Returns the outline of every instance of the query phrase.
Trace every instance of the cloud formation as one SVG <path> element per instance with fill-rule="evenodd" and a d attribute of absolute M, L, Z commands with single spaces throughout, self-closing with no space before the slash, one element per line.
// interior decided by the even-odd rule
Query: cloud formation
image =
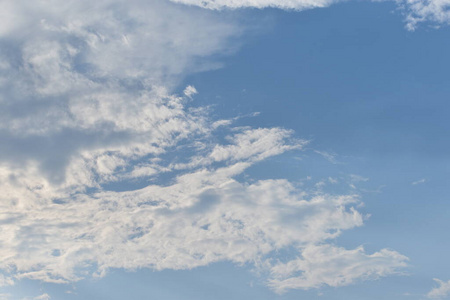
<path fill-rule="evenodd" d="M 230 8 L 232 9 L 249 7 L 254 8 L 260 8 L 258 9 L 269 7 L 284 9 L 302 10 L 307 9 L 322 7 L 326 7 L 338 1 L 334 0 L 205 0 L 207 1 L 199 0 L 170 0 L 177 3 L 183 3 L 183 4 L 199 6 L 204 8 L 213 9 L 219 9 Z"/>
<path fill-rule="evenodd" d="M 32 299 L 37 300 L 49 300 L 52 298 L 46 293 L 43 294 Z"/>
<path fill-rule="evenodd" d="M 294 259 L 286 263 L 281 263 L 272 267 L 273 278 L 268 283 L 274 287 L 276 291 L 282 292 L 288 289 L 302 289 L 317 288 L 323 285 L 336 287 L 353 283 L 355 280 L 368 279 L 374 279 L 391 274 L 396 273 L 398 269 L 405 267 L 407 258 L 392 250 L 384 249 L 378 252 L 371 254 L 366 254 L 362 246 L 352 250 L 346 249 L 329 245 L 311 245 L 304 248 L 302 254 L 303 258 Z"/>
<path fill-rule="evenodd" d="M 404 10 L 406 14 L 407 30 L 415 30 L 419 23 L 426 22 L 430 22 L 435 25 L 448 25 L 450 22 L 450 0 L 406 0 L 402 1 L 398 1 L 398 2 Z"/>
<path fill-rule="evenodd" d="M 432 289 L 427 295 L 428 298 L 435 299 L 442 299 L 448 297 L 450 294 L 450 280 L 446 282 L 436 278 L 433 280 L 439 284 L 439 286 Z"/>
<path fill-rule="evenodd" d="M 14 267 L 16 278 L 29 278 L 55 282 L 75 281 L 85 274 L 103 275 L 109 268 L 135 269 L 145 267 L 156 269 L 187 269 L 225 260 L 240 264 L 249 263 L 260 264 L 271 273 L 270 285 L 280 292 L 288 288 L 312 288 L 327 284 L 333 286 L 347 285 L 357 278 L 373 278 L 394 273 L 400 267 L 405 267 L 406 258 L 394 251 L 384 250 L 368 255 L 362 249 L 348 250 L 327 243 L 343 231 L 363 224 L 363 217 L 354 207 L 360 203 L 356 196 L 308 195 L 285 180 L 262 180 L 251 184 L 241 183 L 232 178 L 250 166 L 250 155 L 240 161 L 218 168 L 202 168 L 177 177 L 175 182 L 169 186 L 150 185 L 142 189 L 123 192 L 104 191 L 89 195 L 82 193 L 30 208 L 10 207 L 7 216 L 14 216 L 3 220 L 3 229 L 9 234 L 1 235 L 4 242 L 2 268 Z M 297 255 L 284 264 L 277 261 L 277 251 L 286 248 L 296 248 Z"/>
<path fill-rule="evenodd" d="M 68 1 L 63 5 L 46 1 L 36 1 L 31 5 L 22 1 L 5 1 L 3 13 L 14 18 L 1 19 L 0 81 L 0 134 L 1 142 L 0 171 L 4 184 L 34 186 L 27 191 L 46 190 L 51 194 L 52 187 L 91 186 L 96 182 L 110 180 L 114 170 L 125 165 L 128 160 L 164 152 L 165 148 L 188 136 L 205 130 L 200 111 L 187 113 L 183 99 L 169 94 L 168 89 L 186 72 L 193 72 L 218 66 L 208 58 L 213 54 L 228 52 L 227 40 L 240 32 L 235 25 L 215 18 L 206 12 L 183 12 L 179 7 L 163 1 L 101 1 L 93 5 L 91 1 Z M 16 198 L 20 196 L 6 194 L 7 198 Z"/>
<path fill-rule="evenodd" d="M 227 54 L 234 50 L 230 41 L 241 34 L 240 26 L 206 10 L 194 10 L 164 1 L 117 0 L 89 1 L 36 1 L 32 2 L 5 0 L 0 21 L 0 189 L 0 257 L 0 285 L 7 285 L 24 278 L 60 283 L 74 281 L 87 276 L 102 276 L 111 268 L 187 269 L 222 261 L 253 265 L 265 272 L 270 286 L 280 292 L 290 288 L 308 289 L 326 285 L 337 286 L 349 284 L 359 278 L 374 278 L 394 273 L 406 263 L 407 258 L 394 251 L 384 249 L 368 255 L 362 248 L 350 250 L 334 246 L 331 242 L 344 231 L 362 225 L 364 217 L 356 208 L 361 202 L 356 195 L 308 194 L 287 180 L 262 180 L 250 183 L 236 179 L 250 166 L 285 152 L 301 150 L 307 141 L 296 139 L 292 131 L 281 128 L 261 128 L 233 127 L 233 120 L 212 120 L 206 108 L 192 106 L 197 89 L 189 85 L 181 97 L 170 91 L 185 74 L 215 68 L 220 65 L 210 57 Z M 277 257 L 282 249 L 295 249 L 294 257 Z"/>

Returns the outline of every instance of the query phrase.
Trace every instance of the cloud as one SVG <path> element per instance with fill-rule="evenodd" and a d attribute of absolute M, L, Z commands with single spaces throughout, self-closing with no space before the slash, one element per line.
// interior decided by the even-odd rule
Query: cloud
<path fill-rule="evenodd" d="M 14 284 L 13 278 L 12 280 L 10 277 L 7 277 L 2 274 L 0 274 L 0 287 L 9 286 Z"/>
<path fill-rule="evenodd" d="M 262 9 L 263 8 L 270 7 L 284 9 L 302 10 L 307 9 L 319 7 L 324 7 L 328 6 L 333 3 L 338 2 L 333 0 L 205 0 L 207 1 L 199 0 L 170 0 L 177 3 L 183 3 L 183 4 L 199 6 L 204 8 L 213 9 L 221 9 L 228 8 L 233 9 L 249 7 Z"/>
<path fill-rule="evenodd" d="M 196 6 L 213 10 L 248 8 L 254 8 L 261 9 L 270 7 L 288 10 L 295 10 L 299 11 L 307 9 L 320 8 L 328 7 L 333 4 L 343 2 L 339 0 L 170 0 L 173 2 Z M 450 0 L 394 0 L 405 16 L 406 28 L 411 31 L 414 31 L 420 23 L 427 22 L 437 26 L 442 25 L 448 25 L 450 22 Z"/>
<path fill-rule="evenodd" d="M 252 264 L 266 272 L 271 286 L 277 290 L 348 284 L 359 278 L 370 278 L 387 275 L 404 266 L 406 258 L 394 251 L 384 250 L 367 255 L 362 248 L 349 250 L 333 246 L 332 241 L 344 231 L 362 225 L 364 216 L 355 209 L 361 202 L 356 195 L 308 194 L 287 180 L 262 180 L 251 183 L 237 179 L 250 167 L 287 151 L 299 151 L 308 142 L 294 137 L 294 132 L 281 128 L 233 127 L 233 120 L 214 120 L 209 116 L 207 108 L 194 106 L 195 87 L 187 86 L 182 97 L 173 93 L 173 88 L 187 74 L 218 67 L 221 63 L 211 58 L 231 53 L 235 49 L 231 41 L 243 32 L 237 24 L 212 11 L 192 9 L 164 1 L 117 0 L 89 1 L 16 1 L 2 1 L 4 18 L 0 18 L 0 181 L 0 256 L 1 284 L 8 285 L 23 278 L 59 283 L 75 281 L 88 276 L 103 276 L 111 268 L 188 269 L 220 261 Z M 344 278 L 340 282 L 319 276 L 325 267 L 311 254 L 311 250 L 333 254 L 330 266 L 348 267 L 349 272 L 329 271 Z M 295 248 L 294 258 L 278 257 L 280 250 Z M 283 274 L 281 260 L 294 271 Z M 311 5 L 294 1 L 285 5 Z M 310 264 L 316 266 L 311 274 Z"/>
<path fill-rule="evenodd" d="M 46 293 L 45 293 L 41 295 L 33 298 L 35 300 L 49 300 L 52 298 Z"/>
<path fill-rule="evenodd" d="M 436 279 L 432 279 L 439 284 L 439 286 L 432 289 L 427 295 L 428 298 L 435 299 L 442 299 L 448 297 L 450 294 L 450 280 L 446 282 L 435 278 Z"/>
<path fill-rule="evenodd" d="M 4 1 L 2 12 L 12 18 L 1 19 L 0 54 L 0 137 L 3 142 L 0 146 L 0 176 L 9 187 L 5 196 L 10 199 L 30 198 L 29 191 L 47 191 L 47 196 L 56 196 L 55 187 L 97 186 L 98 182 L 110 181 L 116 178 L 115 171 L 131 161 L 145 156 L 159 154 L 179 140 L 206 130 L 201 111 L 188 113 L 184 99 L 170 94 L 169 89 L 185 74 L 217 67 L 217 63 L 209 58 L 214 54 L 225 54 L 232 48 L 228 40 L 239 35 L 241 30 L 235 23 L 226 21 L 206 11 L 186 11 L 165 1 L 128 1 L 111 0 L 98 2 L 94 5 L 89 1 L 67 1 L 62 5 L 56 1 L 36 1 L 31 5 L 22 1 Z M 20 185 L 28 186 L 26 195 L 17 192 Z"/>
<path fill-rule="evenodd" d="M 195 87 L 194 87 L 190 85 L 186 87 L 183 92 L 185 96 L 190 97 L 188 98 L 192 98 L 192 96 L 198 93 Z"/>
<path fill-rule="evenodd" d="M 322 156 L 326 159 L 333 164 L 339 164 L 339 161 L 335 158 L 338 156 L 334 153 L 332 153 L 324 151 L 315 150 L 314 152 Z"/>
<path fill-rule="evenodd" d="M 28 278 L 54 282 L 74 281 L 87 274 L 102 275 L 110 268 L 136 269 L 145 267 L 159 270 L 166 269 L 188 269 L 220 261 L 230 261 L 238 264 L 265 261 L 269 269 L 277 270 L 281 266 L 274 261 L 279 250 L 294 247 L 307 263 L 301 264 L 296 257 L 286 264 L 296 264 L 296 272 L 314 272 L 294 284 L 288 282 L 298 280 L 296 274 L 283 274 L 283 280 L 279 280 L 280 271 L 270 282 L 271 286 L 279 291 L 289 288 L 313 288 L 325 284 L 336 286 L 348 284 L 357 278 L 387 275 L 404 266 L 406 258 L 393 251 L 383 250 L 372 255 L 366 255 L 362 249 L 346 250 L 327 245 L 328 241 L 340 235 L 342 231 L 362 225 L 364 217 L 354 208 L 360 202 L 355 196 L 309 195 L 296 188 L 286 180 L 262 180 L 250 185 L 239 182 L 232 177 L 241 173 L 250 163 L 241 162 L 211 170 L 201 169 L 177 177 L 176 182 L 170 186 L 151 185 L 139 190 L 123 192 L 104 191 L 91 195 L 81 194 L 75 195 L 61 202 L 25 209 L 11 208 L 5 212 L 16 217 L 14 221 L 4 222 L 9 246 L 2 249 L 4 259 L 0 267 L 14 266 L 16 278 Z M 339 274 L 345 270 L 342 280 L 335 281 L 313 273 Z M 326 257 L 332 261 L 326 264 L 319 263 Z M 336 256 L 329 256 L 332 251 L 337 251 Z M 322 259 L 312 254 L 320 255 L 322 250 Z"/>
<path fill-rule="evenodd" d="M 59 195 L 53 196 L 36 189 L 27 198 L 3 203 L 1 221 L 3 230 L 0 234 L 2 260 L 0 267 L 16 279 L 27 278 L 58 283 L 75 281 L 86 276 L 103 276 L 110 268 L 188 269 L 221 261 L 229 261 L 239 264 L 250 263 L 269 272 L 268 279 L 271 287 L 280 292 L 290 288 L 314 288 L 325 284 L 335 286 L 348 284 L 359 278 L 369 278 L 387 275 L 404 266 L 406 258 L 393 251 L 383 250 L 369 256 L 362 249 L 348 250 L 331 246 L 328 242 L 339 236 L 345 230 L 363 225 L 364 216 L 355 209 L 361 202 L 356 195 L 308 194 L 286 180 L 261 180 L 251 184 L 234 179 L 253 164 L 288 150 L 301 149 L 304 141 L 291 139 L 292 132 L 278 128 L 264 129 L 230 128 L 231 132 L 223 144 L 210 145 L 209 138 L 204 143 L 202 161 L 196 155 L 186 158 L 187 162 L 168 184 L 150 184 L 141 189 L 118 191 L 99 189 L 91 194 L 76 189 L 60 191 Z M 277 259 L 280 250 L 294 247 L 297 254 L 285 264 L 296 265 L 294 273 L 279 272 L 281 266 Z M 338 274 L 345 265 L 342 281 L 334 281 L 314 274 L 298 277 L 299 272 L 310 273 L 310 263 L 315 272 Z M 175 168 L 161 158 L 152 164 L 155 173 L 170 172 Z M 112 157 L 101 164 L 107 174 L 118 164 Z M 312 253 L 319 253 L 320 249 L 325 257 L 331 257 L 326 269 Z M 334 258 L 328 252 L 338 251 Z M 304 258 L 303 265 L 298 259 L 298 255 Z M 11 191 L 18 191 L 20 186 L 16 185 Z M 154 173 L 146 173 L 151 180 Z"/>
<path fill-rule="evenodd" d="M 411 183 L 412 185 L 416 185 L 424 183 L 427 181 L 424 177 L 423 179 L 418 180 Z"/>
<path fill-rule="evenodd" d="M 191 11 L 185 13 L 186 8 L 177 7 L 166 1 L 152 0 L 148 1 L 138 0 L 127 1 L 115 0 L 99 1 L 94 4 L 88 1 L 68 1 L 61 5 L 58 0 L 47 1 L 39 0 L 30 5 L 27 1 L 2 1 L 2 14 L 9 17 L 1 18 L 1 36 L 9 41 L 9 48 L 23 47 L 28 60 L 36 71 L 41 83 L 40 91 L 64 91 L 72 81 L 83 75 L 89 75 L 89 80 L 104 76 L 114 76 L 120 78 L 139 78 L 157 82 L 184 73 L 188 68 L 189 72 L 217 67 L 217 62 L 207 60 L 211 54 L 222 53 L 233 50 L 227 39 L 237 36 L 241 31 L 235 23 L 226 21 L 222 17 L 200 11 Z M 50 72 L 56 70 L 60 71 L 52 75 L 61 80 L 49 82 Z M 69 71 L 74 68 L 76 72 L 70 76 L 61 76 Z M 19 63 L 20 56 L 11 62 Z M 20 50 L 16 56 L 25 54 Z M 26 41 L 25 45 L 17 42 Z M 9 54 L 13 49 L 7 49 Z M 52 64 L 47 63 L 51 58 Z M 120 57 L 120 61 L 115 60 Z"/>
<path fill-rule="evenodd" d="M 450 4 L 450 0 L 429 0 L 425 1 L 421 0 L 405 0 L 403 1 L 397 1 L 403 10 L 406 15 L 407 29 L 412 31 L 416 29 L 419 23 L 426 22 L 437 25 L 448 25 L 450 22 L 450 9 L 449 11 Z"/>
<path fill-rule="evenodd" d="M 367 279 L 374 279 L 391 274 L 396 273 L 398 269 L 406 266 L 407 258 L 394 251 L 386 249 L 367 255 L 362 247 L 351 250 L 329 245 L 313 245 L 305 248 L 302 253 L 302 258 L 289 261 L 288 263 L 281 263 L 273 266 L 271 270 L 274 275 L 275 279 L 270 280 L 270 285 L 274 287 L 279 292 L 283 292 L 287 289 L 305 289 L 316 288 L 326 284 L 334 287 L 351 284 L 356 280 Z"/>

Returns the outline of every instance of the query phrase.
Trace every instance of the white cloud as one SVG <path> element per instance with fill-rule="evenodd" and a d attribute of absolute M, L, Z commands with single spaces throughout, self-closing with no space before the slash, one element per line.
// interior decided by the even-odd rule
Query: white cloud
<path fill-rule="evenodd" d="M 188 98 L 192 98 L 192 96 L 198 93 L 195 87 L 190 85 L 186 87 L 183 92 L 185 96 L 190 97 Z"/>
<path fill-rule="evenodd" d="M 336 286 L 347 284 L 358 278 L 386 275 L 403 266 L 406 258 L 393 251 L 383 250 L 372 255 L 366 255 L 362 249 L 347 250 L 326 245 L 327 241 L 340 235 L 341 231 L 363 225 L 363 216 L 353 208 L 360 202 L 355 196 L 308 195 L 285 180 L 262 180 L 250 185 L 237 182 L 233 177 L 243 171 L 250 164 L 241 162 L 211 170 L 202 169 L 179 176 L 174 184 L 168 186 L 150 185 L 140 190 L 125 192 L 100 192 L 91 196 L 79 194 L 61 202 L 26 209 L 11 207 L 7 213 L 15 217 L 15 221 L 5 222 L 4 229 L 9 234 L 1 236 L 2 240 L 8 239 L 7 247 L 2 248 L 2 268 L 13 265 L 17 271 L 15 276 L 19 278 L 29 278 L 55 282 L 77 280 L 84 273 L 76 270 L 84 267 L 84 272 L 103 274 L 110 268 L 120 268 L 133 269 L 145 267 L 157 269 L 187 269 L 219 261 L 242 263 L 267 260 L 269 269 L 277 270 L 281 266 L 273 261 L 280 249 L 295 247 L 307 262 L 301 265 L 296 257 L 286 264 L 296 264 L 295 272 L 322 272 L 299 279 L 296 274 L 283 274 L 283 280 L 279 279 L 280 272 L 270 281 L 273 288 L 280 290 L 291 288 L 313 288 L 325 284 Z M 342 268 L 345 272 L 341 281 L 333 281 L 322 274 L 340 274 Z M 322 260 L 310 256 L 319 249 L 323 250 Z M 325 257 L 332 260 L 326 264 L 319 264 Z M 336 256 L 330 256 L 330 251 L 337 251 Z"/>
<path fill-rule="evenodd" d="M 324 151 L 315 150 L 314 152 L 321 155 L 322 156 L 330 162 L 334 164 L 339 164 L 338 160 L 336 159 L 337 155 L 336 154 Z"/>
<path fill-rule="evenodd" d="M 0 62 L 0 137 L 3 141 L 0 147 L 0 176 L 7 187 L 5 199 L 29 198 L 38 191 L 41 196 L 45 190 L 47 197 L 59 195 L 55 188 L 73 188 L 77 186 L 97 186 L 99 182 L 115 180 L 131 161 L 145 156 L 160 154 L 181 140 L 207 130 L 203 111 L 190 111 L 185 105 L 185 99 L 171 95 L 166 86 L 173 86 L 183 74 L 217 67 L 209 57 L 213 54 L 226 53 L 231 47 L 227 40 L 240 34 L 238 26 L 206 11 L 185 11 L 173 4 L 162 1 L 127 1 L 112 0 L 98 2 L 93 6 L 91 1 L 65 1 L 64 5 L 55 1 L 34 1 L 32 5 L 25 1 L 2 1 L 2 12 L 15 20 L 7 24 L 8 18 L 2 19 Z M 17 186 L 27 187 L 20 192 Z"/>
<path fill-rule="evenodd" d="M 210 156 L 214 161 L 234 160 L 238 160 L 250 158 L 255 161 L 262 160 L 270 156 L 279 154 L 296 147 L 301 148 L 307 141 L 297 141 L 296 146 L 285 144 L 284 140 L 290 136 L 293 132 L 277 128 L 261 128 L 256 130 L 247 130 L 232 137 L 228 137 L 232 144 L 224 146 L 220 145 L 215 146 Z"/>
<path fill-rule="evenodd" d="M 300 149 L 303 142 L 289 144 L 290 132 L 279 128 L 261 129 L 234 128 L 235 133 L 228 137 L 229 144 L 205 147 L 207 162 L 187 166 L 185 173 L 175 176 L 173 183 L 167 185 L 151 184 L 141 189 L 121 192 L 101 191 L 92 194 L 74 192 L 52 197 L 41 195 L 39 189 L 26 203 L 14 202 L 2 204 L 2 230 L 0 234 L 2 262 L 0 268 L 6 270 L 15 269 L 11 276 L 54 282 L 75 281 L 85 276 L 104 275 L 109 268 L 135 269 L 144 267 L 156 269 L 188 269 L 220 261 L 230 261 L 236 263 L 264 262 L 263 266 L 269 271 L 270 286 L 280 292 L 290 288 L 314 288 L 325 284 L 333 286 L 348 284 L 359 278 L 369 278 L 391 274 L 404 265 L 406 258 L 393 251 L 383 250 L 369 256 L 362 249 L 348 250 L 328 245 L 329 241 L 339 236 L 342 231 L 362 225 L 364 217 L 355 209 L 361 202 L 355 195 L 339 196 L 304 192 L 285 180 L 263 180 L 250 184 L 237 181 L 234 177 L 258 161 L 291 149 Z M 283 266 L 276 260 L 279 250 L 292 247 L 297 248 L 297 255 L 285 264 L 296 266 L 293 272 L 281 272 Z M 346 270 L 341 281 L 333 281 L 322 274 L 340 274 L 342 265 Z M 332 260 L 324 266 L 312 253 L 320 253 Z M 314 266 L 314 274 L 298 277 L 298 272 L 311 273 L 310 265 Z M 223 149 L 224 155 L 216 158 L 217 149 Z M 303 256 L 304 262 L 299 261 L 296 256 Z M 330 251 L 337 255 L 330 256 Z"/>
<path fill-rule="evenodd" d="M 450 1 L 448 0 L 398 0 L 397 2 L 403 9 L 406 15 L 407 29 L 410 30 L 415 30 L 420 22 L 431 22 L 432 24 L 439 25 L 439 24 L 448 25 L 450 22 Z"/>
<path fill-rule="evenodd" d="M 14 284 L 14 280 L 12 278 L 4 276 L 3 274 L 0 274 L 0 287 L 9 286 Z"/>
<path fill-rule="evenodd" d="M 269 7 L 290 10 L 301 10 L 327 7 L 333 4 L 343 2 L 339 0 L 170 0 L 173 2 L 197 6 L 208 9 L 216 10 L 227 9 L 250 8 L 256 8 L 261 9 Z M 404 13 L 405 17 L 406 27 L 409 30 L 414 31 L 420 23 L 428 22 L 434 25 L 448 25 L 450 22 L 450 0 L 394 0 Z M 374 3 L 379 0 L 373 0 Z"/>
<path fill-rule="evenodd" d="M 81 69 L 76 70 L 85 75 L 89 72 L 91 78 L 95 76 L 113 76 L 123 78 L 138 77 L 156 81 L 185 72 L 217 67 L 217 63 L 205 64 L 209 55 L 230 50 L 227 39 L 236 36 L 241 30 L 232 22 L 226 22 L 223 18 L 199 11 L 190 11 L 185 14 L 185 9 L 160 0 L 133 0 L 129 1 L 111 0 L 98 1 L 94 4 L 88 1 L 67 1 L 61 4 L 59 0 L 46 1 L 42 0 L 35 1 L 30 5 L 27 1 L 19 0 L 2 2 L 2 13 L 10 17 L 1 19 L 2 37 L 13 40 L 22 39 L 27 41 L 26 50 L 30 52 L 33 64 L 39 65 L 40 71 L 66 67 L 56 60 L 54 64 L 42 64 L 52 57 L 64 58 L 69 63 L 71 56 L 75 56 Z M 51 47 L 52 51 L 41 51 Z M 61 81 L 55 83 L 61 86 Z"/>
<path fill-rule="evenodd" d="M 211 120 L 206 109 L 189 106 L 187 99 L 195 95 L 194 87 L 187 87 L 184 98 L 173 94 L 170 90 L 185 74 L 218 67 L 210 57 L 233 50 L 228 40 L 242 33 L 236 23 L 227 21 L 210 11 L 189 9 L 169 2 L 132 0 L 75 1 L 41 0 L 33 1 L 2 1 L 4 18 L 0 18 L 0 167 L 0 255 L 1 285 L 12 284 L 12 279 L 27 278 L 59 283 L 78 280 L 87 276 L 103 275 L 110 268 L 187 269 L 219 261 L 262 264 L 268 268 L 271 285 L 278 290 L 347 284 L 359 278 L 387 275 L 404 265 L 405 258 L 394 251 L 383 250 L 367 255 L 362 249 L 348 250 L 331 246 L 330 242 L 345 230 L 362 225 L 364 217 L 355 209 L 362 202 L 354 195 L 307 194 L 286 180 L 261 180 L 251 184 L 235 179 L 249 167 L 275 155 L 302 148 L 306 141 L 293 138 L 293 132 L 282 128 L 232 128 L 232 120 Z M 295 274 L 309 271 L 307 262 L 319 265 L 310 254 L 311 248 L 336 253 L 331 265 L 341 263 L 353 270 L 341 281 Z M 293 274 L 280 272 L 281 264 L 276 261 L 278 250 L 296 248 L 296 256 L 285 263 L 296 266 Z M 311 4 L 292 1 L 285 4 L 299 9 Z M 228 134 L 224 141 L 214 130 L 219 127 Z M 373 264 L 381 261 L 380 267 L 374 269 Z"/>
<path fill-rule="evenodd" d="M 292 260 L 287 263 L 281 263 L 273 266 L 271 270 L 275 278 L 270 281 L 270 285 L 274 286 L 277 292 L 283 292 L 287 289 L 305 289 L 316 288 L 326 284 L 334 287 L 351 284 L 356 280 L 367 279 L 374 279 L 391 274 L 396 273 L 398 268 L 405 267 L 407 258 L 392 250 L 384 249 L 378 252 L 371 254 L 366 254 L 362 247 L 351 250 L 329 245 L 315 245 L 307 246 L 302 252 L 302 258 Z"/>
<path fill-rule="evenodd" d="M 199 6 L 204 8 L 213 9 L 217 9 L 230 8 L 232 9 L 249 7 L 262 9 L 263 8 L 269 7 L 285 9 L 301 10 L 319 7 L 324 7 L 328 6 L 333 3 L 338 2 L 333 0 L 171 0 L 171 1 L 184 4 L 191 5 Z"/>
<path fill-rule="evenodd" d="M 439 286 L 438 287 L 434 287 L 427 295 L 428 298 L 436 299 L 440 299 L 447 298 L 450 294 L 450 280 L 446 282 L 436 278 L 433 280 L 439 284 Z"/>
<path fill-rule="evenodd" d="M 52 298 L 46 293 L 45 293 L 41 295 L 33 298 L 35 300 L 49 300 Z"/>
<path fill-rule="evenodd" d="M 422 178 L 422 179 L 415 181 L 411 183 L 412 185 L 416 185 L 424 183 L 428 180 L 424 179 L 426 178 Z"/>

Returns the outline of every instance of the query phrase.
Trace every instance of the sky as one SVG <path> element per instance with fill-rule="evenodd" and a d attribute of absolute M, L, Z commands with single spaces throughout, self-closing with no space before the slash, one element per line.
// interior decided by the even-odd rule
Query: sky
<path fill-rule="evenodd" d="M 362 1 L 310 0 L 34 0 L 0 0 L 0 300 L 149 299 L 194 300 L 213 299 L 329 299 L 450 299 L 449 176 L 450 89 L 448 70 L 450 63 L 450 0 Z"/>

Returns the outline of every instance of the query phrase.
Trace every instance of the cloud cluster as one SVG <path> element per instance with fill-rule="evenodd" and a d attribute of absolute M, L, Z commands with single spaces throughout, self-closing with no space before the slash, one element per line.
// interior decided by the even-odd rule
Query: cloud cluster
<path fill-rule="evenodd" d="M 239 161 L 220 167 L 201 168 L 179 176 L 174 183 L 166 186 L 151 184 L 142 189 L 124 192 L 102 191 L 90 195 L 82 193 L 48 203 L 27 208 L 12 206 L 5 212 L 11 217 L 2 219 L 2 270 L 13 269 L 15 278 L 29 278 L 55 282 L 74 281 L 87 274 L 103 275 L 109 268 L 135 269 L 145 267 L 156 269 L 187 269 L 225 260 L 240 264 L 252 263 L 270 272 L 270 286 L 280 292 L 290 288 L 314 288 L 325 284 L 336 286 L 348 284 L 359 278 L 374 278 L 394 273 L 401 267 L 405 267 L 406 258 L 394 251 L 384 249 L 372 254 L 366 254 L 362 248 L 347 250 L 328 243 L 332 239 L 340 235 L 341 231 L 362 225 L 363 217 L 354 207 L 360 203 L 356 196 L 308 195 L 285 180 L 262 180 L 251 184 L 238 182 L 233 177 L 249 167 L 254 154 L 250 154 Z M 295 256 L 282 263 L 277 253 L 286 247 L 295 249 Z M 265 134 L 279 135 L 281 130 L 275 129 Z M 271 151 L 277 144 L 267 144 L 267 151 Z"/>
<path fill-rule="evenodd" d="M 394 251 L 384 249 L 367 255 L 362 248 L 346 250 L 331 243 L 342 231 L 362 225 L 364 216 L 355 209 L 361 202 L 356 195 L 308 194 L 286 180 L 262 180 L 251 183 L 235 179 L 249 167 L 273 156 L 292 150 L 301 150 L 306 141 L 293 138 L 293 132 L 282 128 L 234 128 L 231 120 L 211 120 L 207 108 L 197 108 L 190 104 L 197 91 L 192 85 L 186 88 L 182 97 L 170 91 L 184 74 L 218 67 L 211 57 L 234 51 L 229 41 L 242 33 L 240 27 L 206 10 L 194 10 L 164 1 L 123 0 L 81 1 L 36 0 L 32 3 L 15 0 L 3 1 L 0 22 L 0 148 L 0 271 L 0 285 L 11 285 L 15 279 L 27 278 L 52 282 L 76 281 L 83 277 L 104 274 L 111 268 L 187 269 L 222 261 L 253 265 L 267 274 L 270 287 L 281 292 L 289 288 L 307 289 L 327 285 L 336 286 L 348 284 L 359 278 L 374 278 L 397 272 L 398 268 L 405 266 L 406 258 Z M 283 249 L 294 249 L 292 258 L 278 255 Z"/>
<path fill-rule="evenodd" d="M 442 299 L 448 297 L 450 294 L 450 280 L 446 282 L 439 279 L 435 279 L 433 280 L 439 284 L 439 286 L 432 289 L 427 295 L 428 298 L 435 299 Z"/>
<path fill-rule="evenodd" d="M 57 1 L 34 1 L 32 5 L 25 1 L 2 1 L 2 13 L 9 17 L 0 19 L 2 31 L 0 37 L 0 140 L 0 177 L 3 185 L 10 186 L 2 196 L 12 200 L 19 198 L 28 199 L 38 190 L 41 195 L 45 189 L 48 196 L 57 194 L 53 187 L 64 188 L 80 186 L 94 186 L 99 182 L 113 179 L 115 170 L 140 157 L 159 154 L 182 139 L 205 130 L 201 111 L 187 113 L 184 103 L 185 99 L 171 95 L 168 90 L 184 73 L 218 67 L 209 56 L 230 50 L 228 39 L 237 36 L 240 30 L 233 24 L 214 18 L 210 13 L 197 11 L 186 13 L 174 5 L 163 1 L 126 1 L 112 0 L 93 3 L 89 1 L 66 1 L 63 5 Z M 26 186 L 26 195 L 18 193 L 18 186 Z"/>
<path fill-rule="evenodd" d="M 402 1 L 397 1 L 406 13 L 407 30 L 415 30 L 419 23 L 426 22 L 430 22 L 436 25 L 446 25 L 450 24 L 450 0 L 406 0 Z"/>
<path fill-rule="evenodd" d="M 334 246 L 328 242 L 340 235 L 342 231 L 362 225 L 364 217 L 355 208 L 360 202 L 356 195 L 339 196 L 306 193 L 286 180 L 261 180 L 251 184 L 239 181 L 234 178 L 256 162 L 288 150 L 301 149 L 304 141 L 290 140 L 291 132 L 279 128 L 263 129 L 234 128 L 226 144 L 203 145 L 204 154 L 201 159 L 194 154 L 184 166 L 177 168 L 185 173 L 177 174 L 169 184 L 149 184 L 142 189 L 122 191 L 101 190 L 91 193 L 75 190 L 54 196 L 36 194 L 2 204 L 2 229 L 0 236 L 2 261 L 0 268 L 16 279 L 27 278 L 52 282 L 75 281 L 85 276 L 103 275 L 111 268 L 135 269 L 144 267 L 156 269 L 188 269 L 220 261 L 229 261 L 239 264 L 249 263 L 268 272 L 269 285 L 279 292 L 292 288 L 309 289 L 326 284 L 336 286 L 348 284 L 359 278 L 374 278 L 397 272 L 398 268 L 405 266 L 406 258 L 394 251 L 382 250 L 373 254 L 366 254 L 362 248 L 348 250 Z M 176 169 L 162 159 L 152 162 L 142 161 L 138 168 L 148 168 L 148 163 L 158 174 Z M 290 248 L 296 250 L 293 257 L 279 257 L 279 251 Z M 145 175 L 150 179 L 155 174 L 150 172 Z M 11 278 L 4 278 L 4 282 L 11 284 Z"/>

